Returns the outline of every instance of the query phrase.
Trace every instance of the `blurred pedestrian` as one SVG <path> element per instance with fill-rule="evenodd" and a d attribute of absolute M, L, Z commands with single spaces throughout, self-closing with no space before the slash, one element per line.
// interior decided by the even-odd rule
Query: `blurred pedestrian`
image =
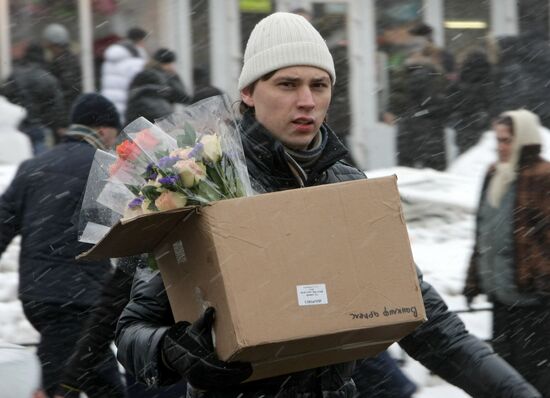
<path fill-rule="evenodd" d="M 154 53 L 152 60 L 148 62 L 144 69 L 136 75 L 130 84 L 125 119 L 125 123 L 129 123 L 141 116 L 152 122 L 156 119 L 167 116 L 174 111 L 173 105 L 177 103 L 182 104 L 189 104 L 192 100 L 188 94 L 175 68 L 176 55 L 173 51 L 163 48 L 161 48 Z"/>
<path fill-rule="evenodd" d="M 114 103 L 122 119 L 125 114 L 128 95 L 129 86 L 134 77 L 143 69 L 148 59 L 148 56 L 144 46 L 147 35 L 146 31 L 140 28 L 135 27 L 128 30 L 126 39 L 111 45 L 105 50 L 104 57 L 104 61 L 102 65 L 101 94 Z"/>
<path fill-rule="evenodd" d="M 446 97 L 448 85 L 434 48 L 428 45 L 421 44 L 411 50 L 402 68 L 392 72 L 391 85 L 391 91 L 389 97 L 389 110 L 394 123 L 398 125 L 397 140 L 397 155 L 398 165 L 419 168 L 427 167 L 442 171 L 446 168 L 445 132 L 445 123 L 448 116 L 448 106 Z"/>
<path fill-rule="evenodd" d="M 43 47 L 37 43 L 30 43 L 27 48 L 22 59 L 15 64 L 12 73 L 3 84 L 0 90 L 0 94 L 4 95 L 9 101 L 25 108 L 27 115 L 19 127 L 21 131 L 28 135 L 32 142 L 34 154 L 39 154 L 48 149 L 48 140 L 52 140 L 55 133 L 66 125 L 63 96 L 58 80 L 47 70 Z"/>
<path fill-rule="evenodd" d="M 546 65 L 550 64 L 550 49 L 546 39 L 534 32 L 527 31 L 517 36 L 509 36 L 500 38 L 497 43 L 498 47 L 498 59 L 495 66 L 495 85 L 497 93 L 495 103 L 497 114 L 512 109 L 525 108 L 538 115 L 543 126 L 550 128 L 550 92 L 547 87 L 550 76 Z"/>
<path fill-rule="evenodd" d="M 113 104 L 99 94 L 85 94 L 77 99 L 71 112 L 71 123 L 61 143 L 45 153 L 22 163 L 10 185 L 0 199 L 0 254 L 4 252 L 12 239 L 18 234 L 22 235 L 19 263 L 19 295 L 25 315 L 40 335 L 37 353 L 42 366 L 42 385 L 46 394 L 51 397 L 55 388 L 59 382 L 67 360 L 73 351 L 90 309 L 99 297 L 105 278 L 113 272 L 109 261 L 85 262 L 74 260 L 77 255 L 88 249 L 89 245 L 78 242 L 77 236 L 78 228 L 75 218 L 80 212 L 80 203 L 96 149 L 107 149 L 114 145 L 120 127 L 119 116 Z M 125 390 L 114 354 L 109 351 L 92 353 L 101 357 L 101 366 L 90 370 L 86 375 L 93 387 L 87 391 L 89 397 L 119 396 L 116 392 Z"/>
<path fill-rule="evenodd" d="M 488 58 L 484 52 L 477 50 L 469 53 L 464 60 L 460 69 L 459 78 L 449 91 L 450 110 L 451 114 L 449 124 L 455 131 L 455 141 L 460 155 L 475 145 L 485 131 L 489 130 L 493 112 L 493 104 L 495 97 L 494 76 Z"/>
<path fill-rule="evenodd" d="M 10 164 L 13 165 L 18 165 L 25 160 L 32 157 L 32 144 L 28 136 L 18 130 L 18 126 L 25 117 L 26 113 L 25 109 L 20 106 L 11 103 L 4 97 L 0 96 L 0 141 L 3 145 L 0 145 L 0 165 Z"/>
<path fill-rule="evenodd" d="M 546 397 L 550 396 L 550 292 L 550 162 L 543 160 L 540 155 L 542 141 L 539 118 L 527 109 L 505 112 L 494 124 L 498 146 L 498 163 L 490 167 L 484 183 L 477 216 L 476 241 L 468 272 L 464 292 L 469 304 L 477 294 L 485 293 L 493 304 L 493 348 L 513 366 Z"/>
<path fill-rule="evenodd" d="M 118 319 L 129 299 L 134 274 L 138 268 L 148 267 L 146 255 L 117 259 L 117 266 L 113 274 L 108 278 L 103 286 L 99 299 L 90 310 L 88 318 L 70 358 L 65 366 L 65 370 L 56 389 L 55 398 L 78 398 L 82 392 L 91 397 L 94 391 L 94 379 L 86 376 L 93 370 L 101 365 L 103 356 L 97 354 L 110 352 Z M 126 391 L 129 398 L 185 398 L 186 387 L 185 383 L 159 388 L 149 387 L 144 384 L 136 382 L 132 375 L 126 374 Z M 123 391 L 111 391 L 109 398 L 124 397 Z M 90 353 L 97 353 L 91 356 Z"/>
<path fill-rule="evenodd" d="M 194 103 L 207 98 L 218 95 L 222 95 L 223 91 L 214 86 L 210 84 L 209 79 L 208 73 L 205 67 L 198 66 L 193 69 L 194 93 L 192 101 Z"/>
<path fill-rule="evenodd" d="M 433 28 L 428 24 L 421 22 L 409 29 L 409 33 L 414 37 L 426 40 L 426 44 L 435 49 L 435 53 L 438 58 L 438 63 L 442 66 L 445 76 L 448 80 L 453 81 L 456 77 L 456 64 L 454 55 L 446 49 L 437 47 L 434 40 L 433 33 Z"/>
<path fill-rule="evenodd" d="M 72 104 L 82 90 L 80 59 L 71 51 L 70 46 L 71 42 L 69 33 L 65 26 L 55 23 L 47 26 L 44 30 L 42 35 L 45 47 L 51 52 L 51 59 L 49 63 L 49 71 L 57 78 L 62 90 L 65 109 L 64 119 L 68 122 L 69 115 Z M 56 141 L 59 141 L 60 135 L 55 135 Z"/>

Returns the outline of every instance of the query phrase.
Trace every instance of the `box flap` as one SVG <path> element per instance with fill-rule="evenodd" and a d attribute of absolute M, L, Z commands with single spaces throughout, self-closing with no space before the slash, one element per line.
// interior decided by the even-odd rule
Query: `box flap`
<path fill-rule="evenodd" d="M 76 259 L 90 260 L 94 260 L 123 257 L 152 252 L 153 250 L 172 229 L 183 219 L 197 212 L 197 207 L 193 206 L 174 210 L 143 215 L 127 220 L 118 221 L 101 240 L 89 250 L 79 255 Z"/>

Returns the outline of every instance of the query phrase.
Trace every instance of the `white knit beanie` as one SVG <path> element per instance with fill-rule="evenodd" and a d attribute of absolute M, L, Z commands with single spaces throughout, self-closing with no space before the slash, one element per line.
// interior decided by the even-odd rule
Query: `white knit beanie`
<path fill-rule="evenodd" d="M 244 63 L 237 87 L 240 91 L 266 74 L 282 68 L 301 65 L 317 67 L 330 73 L 333 85 L 336 79 L 333 58 L 324 40 L 316 29 L 303 17 L 294 13 L 277 12 L 263 19 L 255 26 L 248 40 L 244 56 Z"/>

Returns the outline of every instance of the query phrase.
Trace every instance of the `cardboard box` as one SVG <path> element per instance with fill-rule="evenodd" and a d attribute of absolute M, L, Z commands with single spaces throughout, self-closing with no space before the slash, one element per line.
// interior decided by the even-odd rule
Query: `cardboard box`
<path fill-rule="evenodd" d="M 400 202 L 395 176 L 383 178 L 348 182 L 221 201 L 202 208 L 183 209 L 143 216 L 114 226 L 107 236 L 86 254 L 87 258 L 120 257 L 149 251 L 155 254 L 167 291 L 175 319 L 194 321 L 208 304 L 216 307 L 215 337 L 218 356 L 223 360 L 251 361 L 255 367 L 252 380 L 375 355 L 411 332 L 425 320 L 425 313 Z"/>

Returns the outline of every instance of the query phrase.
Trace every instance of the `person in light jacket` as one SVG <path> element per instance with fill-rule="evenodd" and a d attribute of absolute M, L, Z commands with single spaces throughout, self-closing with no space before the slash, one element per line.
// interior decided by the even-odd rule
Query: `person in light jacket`
<path fill-rule="evenodd" d="M 148 58 L 147 53 L 144 47 L 144 43 L 147 36 L 147 32 L 139 28 L 131 28 L 127 34 L 127 39 L 111 45 L 105 50 L 104 57 L 104 61 L 102 65 L 101 90 L 101 94 L 114 103 L 121 117 L 121 122 L 126 110 L 126 105 L 128 96 L 129 86 L 134 77 L 144 68 Z"/>
<path fill-rule="evenodd" d="M 0 96 L 0 141 L 3 143 L 0 146 L 0 165 L 8 164 L 13 165 L 18 165 L 23 161 L 33 156 L 31 141 L 28 136 L 19 130 L 18 126 L 26 116 L 26 110 L 22 107 L 11 103 L 4 97 Z"/>

